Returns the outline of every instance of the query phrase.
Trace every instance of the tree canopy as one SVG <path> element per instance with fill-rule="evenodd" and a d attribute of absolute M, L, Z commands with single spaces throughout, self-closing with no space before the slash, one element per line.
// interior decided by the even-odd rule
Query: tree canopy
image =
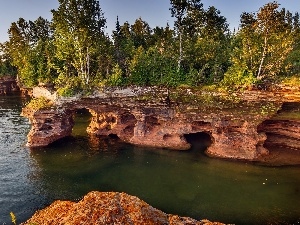
<path fill-rule="evenodd" d="M 283 8 L 280 10 L 278 2 L 272 2 L 261 7 L 257 13 L 242 13 L 241 18 L 241 28 L 237 34 L 233 37 L 234 41 L 233 50 L 231 54 L 231 59 L 232 65 L 225 75 L 225 80 L 228 84 L 232 83 L 243 84 L 241 83 L 249 84 L 262 81 L 275 82 L 281 76 L 295 75 L 299 76 L 299 73 L 293 74 L 294 66 L 300 55 L 295 58 L 291 57 L 291 55 L 295 55 L 299 48 L 298 42 L 299 34 L 299 21 L 297 21 L 297 13 L 294 17 L 291 13 Z"/>
<path fill-rule="evenodd" d="M 300 21 L 298 12 L 293 13 L 283 8 L 275 1 L 264 5 L 256 12 L 242 12 L 240 22 L 240 26 L 237 32 L 231 32 L 226 19 L 219 10 L 212 6 L 205 8 L 201 0 L 170 0 L 170 15 L 175 19 L 174 26 L 166 23 L 166 27 L 157 27 L 151 28 L 147 22 L 140 17 L 132 25 L 127 22 L 120 24 L 118 16 L 116 20 L 116 25 L 111 37 L 105 34 L 106 20 L 98 0 L 59 0 L 59 7 L 51 11 L 53 16 L 51 22 L 41 17 L 33 21 L 27 21 L 22 18 L 12 23 L 9 32 L 9 41 L 1 44 L 0 75 L 10 75 L 17 76 L 22 85 L 31 87 L 40 83 L 53 83 L 62 95 L 70 95 L 82 90 L 89 90 L 105 85 L 153 85 L 174 86 L 183 85 L 196 86 L 208 84 L 216 84 L 231 87 L 242 87 L 254 85 L 266 82 L 278 82 L 283 78 L 295 76 L 299 79 L 300 73 Z"/>

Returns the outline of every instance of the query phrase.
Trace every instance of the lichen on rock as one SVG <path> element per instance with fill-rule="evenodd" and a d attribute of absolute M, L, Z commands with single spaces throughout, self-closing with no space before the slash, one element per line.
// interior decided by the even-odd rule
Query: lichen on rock
<path fill-rule="evenodd" d="M 94 191 L 89 193 L 80 201 L 76 203 L 67 201 L 56 201 L 46 208 L 37 212 L 27 221 L 23 225 L 39 224 L 40 225 L 73 225 L 82 224 L 105 225 L 114 225 L 118 224 L 123 225 L 183 225 L 222 225 L 222 223 L 212 222 L 205 220 L 198 221 L 188 217 L 182 217 L 175 215 L 167 214 L 153 207 L 145 202 L 134 196 L 131 196 L 125 193 L 109 192 L 98 192 Z"/>

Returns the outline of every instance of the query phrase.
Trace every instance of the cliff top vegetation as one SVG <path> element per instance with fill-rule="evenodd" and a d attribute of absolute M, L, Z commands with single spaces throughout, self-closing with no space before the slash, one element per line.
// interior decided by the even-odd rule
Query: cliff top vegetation
<path fill-rule="evenodd" d="M 9 31 L 9 41 L 1 44 L 0 69 L 0 75 L 9 75 L 16 76 L 20 84 L 26 87 L 32 87 L 40 83 L 49 84 L 54 84 L 60 95 L 69 96 L 83 90 L 88 92 L 103 86 L 125 86 L 130 85 L 176 87 L 180 86 L 199 87 L 206 85 L 212 85 L 228 89 L 247 88 L 252 86 L 263 87 L 277 83 L 283 83 L 300 86 L 300 20 L 299 15 L 281 7 L 276 1 L 264 5 L 256 12 L 243 12 L 240 17 L 240 29 L 234 33 L 229 30 L 226 18 L 222 16 L 219 10 L 212 6 L 206 9 L 200 0 L 170 0 L 171 5 L 170 12 L 175 21 L 173 26 L 151 28 L 147 22 L 139 17 L 132 25 L 127 22 L 120 24 L 117 17 L 115 28 L 111 37 L 105 34 L 106 19 L 97 0 L 59 0 L 59 8 L 52 10 L 53 19 L 49 21 L 41 17 L 33 21 L 27 21 L 22 18 L 12 23 Z"/>

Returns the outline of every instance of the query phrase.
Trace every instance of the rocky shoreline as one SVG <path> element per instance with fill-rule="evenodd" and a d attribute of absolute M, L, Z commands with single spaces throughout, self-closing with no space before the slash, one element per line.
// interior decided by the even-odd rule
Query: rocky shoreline
<path fill-rule="evenodd" d="M 80 201 L 76 203 L 68 201 L 56 201 L 46 208 L 37 212 L 27 221 L 23 225 L 39 224 L 40 225 L 55 225 L 68 224 L 72 225 L 81 224 L 106 225 L 124 224 L 141 225 L 147 224 L 148 225 L 222 225 L 222 223 L 212 222 L 205 220 L 198 221 L 188 217 L 182 217 L 175 215 L 167 214 L 153 207 L 136 197 L 124 193 L 108 192 L 90 192 Z"/>
<path fill-rule="evenodd" d="M 92 116 L 91 122 L 86 131 L 91 135 L 101 136 L 116 135 L 123 141 L 136 145 L 165 148 L 177 150 L 187 150 L 192 146 L 187 141 L 185 137 L 190 134 L 206 134 L 210 136 L 211 143 L 206 152 L 210 156 L 222 158 L 248 160 L 253 161 L 265 159 L 270 155 L 270 150 L 267 146 L 278 146 L 298 152 L 300 148 L 300 91 L 282 89 L 270 92 L 254 90 L 228 94 L 213 92 L 208 92 L 186 89 L 175 92 L 170 92 L 166 89 L 152 87 L 148 88 L 135 87 L 125 88 L 108 88 L 97 92 L 90 96 L 80 96 L 69 98 L 58 98 L 55 92 L 51 92 L 44 88 L 38 87 L 33 89 L 33 97 L 46 97 L 53 105 L 40 109 L 24 108 L 22 114 L 31 120 L 32 128 L 28 135 L 28 147 L 34 147 L 45 146 L 64 137 L 71 135 L 74 124 L 73 117 L 77 110 L 88 109 Z"/>
<path fill-rule="evenodd" d="M 192 144 L 187 141 L 186 135 L 193 134 L 207 134 L 210 138 L 211 144 L 205 153 L 213 157 L 251 161 L 271 165 L 300 165 L 300 90 L 281 89 L 273 92 L 252 90 L 222 96 L 222 93 L 206 92 L 197 92 L 189 89 L 179 92 L 170 92 L 166 89 L 132 87 L 128 88 L 108 88 L 95 93 L 90 96 L 79 96 L 67 98 L 58 97 L 55 93 L 41 87 L 33 88 L 33 96 L 37 98 L 44 97 L 51 104 L 46 107 L 37 109 L 28 107 L 24 108 L 22 114 L 30 120 L 32 128 L 28 135 L 28 147 L 45 146 L 67 136 L 71 135 L 74 124 L 74 116 L 77 110 L 86 109 L 91 113 L 92 118 L 87 130 L 89 134 L 97 136 L 114 134 L 124 141 L 132 144 L 178 150 L 188 150 Z M 91 192 L 78 202 L 56 201 L 50 206 L 38 212 L 24 224 L 143 224 L 222 224 L 204 220 L 198 221 L 191 218 L 170 215 L 154 208 L 136 197 L 130 196 L 124 193 L 106 192 Z"/>

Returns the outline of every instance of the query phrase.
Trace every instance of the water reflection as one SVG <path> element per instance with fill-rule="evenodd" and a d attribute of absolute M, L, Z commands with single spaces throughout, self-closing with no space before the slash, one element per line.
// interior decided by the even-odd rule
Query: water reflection
<path fill-rule="evenodd" d="M 203 218 L 230 223 L 245 224 L 265 224 L 269 222 L 293 222 L 299 219 L 300 210 L 297 206 L 299 198 L 300 171 L 298 167 L 280 168 L 259 167 L 251 164 L 232 162 L 208 158 L 204 155 L 194 150 L 187 152 L 181 152 L 158 149 L 141 148 L 123 143 L 119 140 L 111 138 L 101 139 L 96 142 L 93 136 L 92 148 L 88 137 L 70 139 L 39 151 L 32 151 L 32 155 L 36 160 L 43 174 L 36 182 L 42 184 L 42 193 L 52 199 L 76 199 L 92 190 L 124 192 L 138 196 L 152 205 L 169 213 L 174 213 L 184 216 L 191 216 L 198 219 Z M 99 143 L 97 151 L 94 143 Z M 84 143 L 89 143 L 84 147 Z"/>

